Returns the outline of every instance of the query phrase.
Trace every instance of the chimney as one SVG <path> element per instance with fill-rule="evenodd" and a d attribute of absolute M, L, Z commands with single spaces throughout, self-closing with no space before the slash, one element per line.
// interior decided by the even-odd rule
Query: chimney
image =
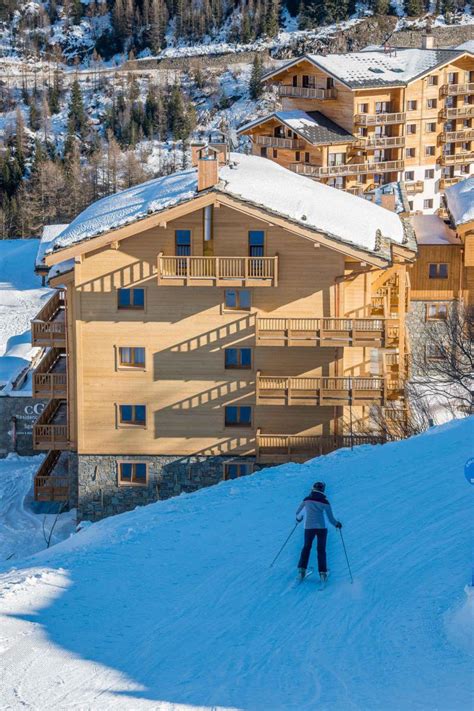
<path fill-rule="evenodd" d="M 381 207 L 382 207 L 391 211 L 394 212 L 396 207 L 395 194 L 393 193 L 382 193 L 380 198 L 381 202 Z"/>
<path fill-rule="evenodd" d="M 434 37 L 431 33 L 427 31 L 422 36 L 422 49 L 424 49 L 429 50 L 434 49 Z"/>
<path fill-rule="evenodd" d="M 208 144 L 196 149 L 196 161 L 198 176 L 198 192 L 211 188 L 219 181 L 218 172 L 220 162 L 219 159 L 219 151 Z"/>

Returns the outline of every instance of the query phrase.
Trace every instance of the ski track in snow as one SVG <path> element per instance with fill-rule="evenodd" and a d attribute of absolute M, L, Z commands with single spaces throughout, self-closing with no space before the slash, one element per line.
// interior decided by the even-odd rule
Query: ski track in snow
<path fill-rule="evenodd" d="M 472 510 L 469 487 L 461 471 L 472 450 L 474 419 L 449 424 L 406 442 L 341 451 L 304 465 L 285 465 L 249 477 L 152 505 L 98 523 L 49 550 L 33 556 L 0 576 L 1 648 L 4 655 L 4 678 L 0 685 L 4 709 L 114 709 L 292 711 L 471 711 L 473 658 L 467 648 L 456 644 L 446 624 L 466 603 L 463 587 L 469 579 Z M 269 564 L 292 526 L 296 507 L 315 479 L 325 479 L 336 516 L 340 517 L 355 580 L 351 586 L 338 533 L 331 527 L 327 544 L 331 576 L 327 588 L 319 592 L 317 574 L 295 586 L 296 564 L 303 532 L 300 526 L 271 570 Z"/>

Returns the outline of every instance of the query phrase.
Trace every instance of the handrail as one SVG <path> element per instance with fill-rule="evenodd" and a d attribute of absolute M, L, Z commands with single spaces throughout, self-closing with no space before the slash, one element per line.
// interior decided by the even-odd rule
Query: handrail
<path fill-rule="evenodd" d="M 306 146 L 305 142 L 301 139 L 278 137 L 259 135 L 257 135 L 255 139 L 256 143 L 260 145 L 272 147 L 276 147 L 292 149 L 302 149 Z"/>
<path fill-rule="evenodd" d="M 37 314 L 34 321 L 49 321 L 65 304 L 65 294 L 64 289 L 56 289 L 48 301 L 44 305 Z"/>
<path fill-rule="evenodd" d="M 276 393 L 281 393 L 290 405 L 304 403 L 304 392 L 312 403 L 314 399 L 321 404 L 328 400 L 341 400 L 355 402 L 367 399 L 376 401 L 385 399 L 386 379 L 381 377 L 373 376 L 326 376 L 322 377 L 304 376 L 270 376 L 262 375 L 258 372 L 256 379 L 256 390 L 257 404 L 263 399 L 274 399 L 273 395 L 261 393 L 264 391 Z"/>
<path fill-rule="evenodd" d="M 467 94 L 474 93 L 474 83 L 470 82 L 469 83 L 453 84 L 445 84 L 440 87 L 440 96 Z"/>
<path fill-rule="evenodd" d="M 278 92 L 280 97 L 293 97 L 315 99 L 319 99 L 323 100 L 336 98 L 337 94 L 337 90 L 334 88 L 306 87 L 278 84 Z"/>
<path fill-rule="evenodd" d="M 385 172 L 395 172 L 403 169 L 404 165 L 404 160 L 393 160 L 391 161 L 381 161 L 377 162 L 373 161 L 358 163 L 348 163 L 330 166 L 316 166 L 312 164 L 304 163 L 289 163 L 289 169 L 296 173 L 321 177 L 327 177 L 333 175 L 352 175 Z"/>
<path fill-rule="evenodd" d="M 244 257 L 238 256 L 220 257 L 163 255 L 161 252 L 158 256 L 158 277 L 162 280 L 181 278 L 188 280 L 212 280 L 216 282 L 236 279 L 249 280 L 272 280 L 276 285 L 278 270 L 278 255 L 271 257 Z"/>
<path fill-rule="evenodd" d="M 404 123 L 407 115 L 403 112 L 394 112 L 392 113 L 366 114 L 356 114 L 354 118 L 355 123 L 363 125 L 376 125 L 398 123 Z"/>

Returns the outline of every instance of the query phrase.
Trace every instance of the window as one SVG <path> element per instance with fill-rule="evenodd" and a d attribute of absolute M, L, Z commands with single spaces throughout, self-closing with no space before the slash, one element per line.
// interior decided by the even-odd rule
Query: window
<path fill-rule="evenodd" d="M 146 405 L 119 405 L 119 424 L 142 427 L 146 426 Z"/>
<path fill-rule="evenodd" d="M 119 357 L 118 359 L 119 367 L 124 368 L 136 368 L 145 369 L 145 348 L 141 347 L 119 347 L 118 351 Z"/>
<path fill-rule="evenodd" d="M 448 307 L 447 303 L 431 303 L 426 305 L 426 320 L 446 320 L 448 312 Z"/>
<path fill-rule="evenodd" d="M 426 169 L 425 172 L 425 179 L 434 179 L 434 169 Z"/>
<path fill-rule="evenodd" d="M 416 134 L 416 124 L 407 124 L 407 134 L 410 135 Z"/>
<path fill-rule="evenodd" d="M 408 181 L 413 181 L 415 176 L 415 175 L 414 171 L 405 171 L 405 180 Z"/>
<path fill-rule="evenodd" d="M 434 122 L 427 122 L 425 125 L 425 132 L 429 133 L 433 133 L 436 132 L 436 123 Z"/>
<path fill-rule="evenodd" d="M 265 236 L 264 231 L 260 230 L 254 230 L 248 232 L 249 254 L 250 257 L 264 257 L 264 248 Z"/>
<path fill-rule="evenodd" d="M 367 103 L 360 103 L 362 104 L 358 104 L 358 112 L 364 114 L 364 113 L 368 113 L 369 109 L 369 104 Z"/>
<path fill-rule="evenodd" d="M 437 107 L 437 99 L 433 98 L 428 98 L 426 102 L 426 105 L 427 109 L 436 109 Z"/>
<path fill-rule="evenodd" d="M 118 309 L 129 309 L 144 310 L 145 302 L 145 292 L 144 288 L 118 288 Z"/>
<path fill-rule="evenodd" d="M 429 344 L 425 346 L 425 360 L 428 361 L 438 360 L 442 360 L 443 358 L 442 352 L 439 346 L 433 344 Z"/>
<path fill-rule="evenodd" d="M 437 86 L 438 84 L 438 77 L 434 75 L 432 75 L 427 77 L 427 82 L 429 86 Z"/>
<path fill-rule="evenodd" d="M 304 162 L 309 164 L 310 162 L 310 156 L 309 152 L 305 152 L 304 155 Z"/>
<path fill-rule="evenodd" d="M 417 149 L 409 147 L 411 148 L 406 148 L 406 157 L 409 158 L 415 158 L 416 156 L 416 150 Z"/>
<path fill-rule="evenodd" d="M 191 230 L 175 230 L 175 248 L 177 256 L 191 256 Z"/>
<path fill-rule="evenodd" d="M 244 289 L 225 289 L 225 309 L 230 310 L 238 310 L 249 311 L 251 306 L 251 294 L 250 290 Z"/>
<path fill-rule="evenodd" d="M 275 160 L 278 156 L 278 152 L 276 148 L 274 148 L 273 151 L 273 158 L 275 158 Z"/>
<path fill-rule="evenodd" d="M 428 156 L 434 156 L 435 154 L 435 146 L 425 146 L 425 155 Z"/>
<path fill-rule="evenodd" d="M 468 165 L 461 165 L 460 167 L 459 165 L 460 173 L 463 174 L 469 174 L 470 172 L 470 166 Z"/>
<path fill-rule="evenodd" d="M 253 469 L 253 465 L 251 462 L 247 462 L 241 463 L 236 461 L 224 463 L 223 479 L 228 480 L 235 479 L 252 473 Z"/>
<path fill-rule="evenodd" d="M 252 420 L 252 410 L 251 406 L 241 406 L 234 405 L 225 407 L 225 427 L 250 427 Z"/>
<path fill-rule="evenodd" d="M 448 83 L 451 84 L 457 84 L 458 82 L 458 73 L 456 72 L 449 72 L 448 75 Z"/>
<path fill-rule="evenodd" d="M 147 464 L 144 462 L 118 462 L 118 481 L 119 485 L 138 485 L 143 486 L 147 484 Z"/>
<path fill-rule="evenodd" d="M 300 161 L 300 151 L 296 151 L 295 154 L 295 161 L 298 162 Z"/>
<path fill-rule="evenodd" d="M 429 279 L 448 279 L 448 263 L 429 263 Z"/>
<path fill-rule="evenodd" d="M 251 348 L 225 348 L 225 369 L 251 369 L 252 363 Z"/>
<path fill-rule="evenodd" d="M 261 147 L 260 150 L 260 156 L 266 158 L 267 156 L 267 147 Z"/>
<path fill-rule="evenodd" d="M 411 100 L 407 101 L 407 110 L 410 111 L 415 111 L 417 108 L 417 101 L 415 100 Z"/>
<path fill-rule="evenodd" d="M 376 114 L 385 113 L 390 111 L 390 102 L 383 101 L 381 102 L 376 102 L 375 106 L 375 110 Z"/>
<path fill-rule="evenodd" d="M 409 207 L 411 211 L 413 210 L 414 206 L 414 205 L 413 201 L 409 201 Z"/>
<path fill-rule="evenodd" d="M 433 199 L 425 199 L 423 202 L 423 209 L 432 209 L 433 207 Z"/>

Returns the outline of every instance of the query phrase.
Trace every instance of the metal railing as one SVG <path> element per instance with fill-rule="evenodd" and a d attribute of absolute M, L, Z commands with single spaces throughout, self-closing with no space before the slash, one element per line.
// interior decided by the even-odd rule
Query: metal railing
<path fill-rule="evenodd" d="M 407 115 L 403 112 L 396 112 L 394 113 L 364 114 L 356 114 L 354 118 L 354 123 L 361 125 L 374 125 L 395 124 L 404 123 Z"/>
<path fill-rule="evenodd" d="M 300 149 L 304 149 L 306 143 L 301 139 L 267 136 L 257 135 L 255 140 L 258 145 L 270 147 L 281 148 L 296 150 Z"/>
<path fill-rule="evenodd" d="M 276 286 L 278 278 L 278 256 L 270 257 L 212 257 L 190 256 L 165 256 L 161 254 L 158 257 L 158 283 L 166 284 L 171 281 L 179 280 L 182 284 L 197 285 L 202 281 L 206 286 L 209 281 L 216 285 L 224 285 L 228 283 L 240 282 L 244 284 L 251 283 L 257 286 L 260 281 Z"/>
<path fill-rule="evenodd" d="M 337 98 L 337 91 L 334 87 L 330 89 L 313 87 L 303 87 L 278 84 L 278 92 L 280 97 L 290 97 L 325 100 Z"/>

